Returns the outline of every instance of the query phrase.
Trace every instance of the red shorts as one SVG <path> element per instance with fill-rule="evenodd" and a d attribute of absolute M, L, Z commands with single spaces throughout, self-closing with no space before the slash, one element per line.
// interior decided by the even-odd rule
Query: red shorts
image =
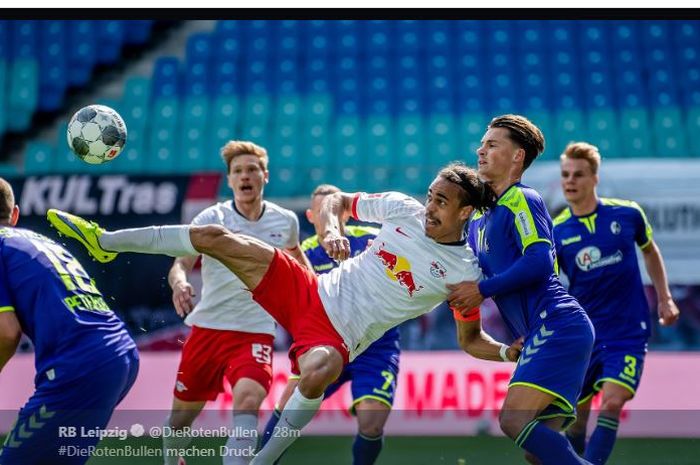
<path fill-rule="evenodd" d="M 255 380 L 268 391 L 271 385 L 272 373 L 273 335 L 203 328 L 194 326 L 184 345 L 178 370 L 174 392 L 176 398 L 185 401 L 195 401 L 214 400 L 223 389 L 223 379 L 226 378 L 233 387 L 240 378 L 249 378 Z"/>
<path fill-rule="evenodd" d="M 316 275 L 287 254 L 277 249 L 272 261 L 260 284 L 253 290 L 253 299 L 257 302 L 283 327 L 289 332 L 293 340 L 289 355 L 292 365 L 292 373 L 299 374 L 298 357 L 314 347 L 325 345 L 334 347 L 343 357 L 344 364 L 348 364 L 349 352 L 342 338 L 333 326 L 328 317 L 318 294 Z"/>

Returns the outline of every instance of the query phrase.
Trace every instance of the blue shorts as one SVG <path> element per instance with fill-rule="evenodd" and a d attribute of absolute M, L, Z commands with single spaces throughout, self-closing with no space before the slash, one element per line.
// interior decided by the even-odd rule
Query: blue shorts
<path fill-rule="evenodd" d="M 602 385 L 606 382 L 611 382 L 622 386 L 630 391 L 635 396 L 643 369 L 647 346 L 646 339 L 640 340 L 605 342 L 596 342 L 585 378 L 579 403 L 586 402 L 602 389 Z"/>
<path fill-rule="evenodd" d="M 509 386 L 527 386 L 553 395 L 555 399 L 552 403 L 538 418 L 543 419 L 555 417 L 565 417 L 569 425 L 576 417 L 575 407 L 580 394 L 594 342 L 594 329 L 589 319 L 583 311 L 576 311 L 549 315 L 526 338 L 523 350 Z"/>
<path fill-rule="evenodd" d="M 4 444 L 0 458 L 1 465 L 82 465 L 91 457 L 78 454 L 76 450 L 84 450 L 98 443 L 100 437 L 93 434 L 96 429 L 104 429 L 107 425 L 114 409 L 127 393 L 136 379 L 139 363 L 138 351 L 133 349 L 122 356 L 98 367 L 89 374 L 57 386 L 48 381 L 40 383 L 31 397 L 20 410 L 16 421 Z"/>
<path fill-rule="evenodd" d="M 399 368 L 400 349 L 398 339 L 398 334 L 396 330 L 395 335 L 388 333 L 371 345 L 361 354 L 345 367 L 339 378 L 325 390 L 325 397 L 327 398 L 334 394 L 345 382 L 352 381 L 351 388 L 353 400 L 350 410 L 351 414 L 355 414 L 355 406 L 361 401 L 371 399 L 382 403 L 391 408 L 393 404 Z"/>

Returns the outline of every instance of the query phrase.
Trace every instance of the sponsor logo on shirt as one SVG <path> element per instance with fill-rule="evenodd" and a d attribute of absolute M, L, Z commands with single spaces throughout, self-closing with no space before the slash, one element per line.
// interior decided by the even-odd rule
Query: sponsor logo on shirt
<path fill-rule="evenodd" d="M 189 389 L 184 385 L 184 383 L 178 380 L 176 383 L 176 387 L 175 387 L 177 392 L 183 392 Z"/>
<path fill-rule="evenodd" d="M 581 241 L 582 239 L 580 235 L 576 235 L 578 236 L 575 236 L 568 238 L 562 240 L 562 246 L 564 246 L 577 242 Z"/>
<path fill-rule="evenodd" d="M 519 211 L 516 216 L 516 220 L 520 225 L 523 237 L 527 237 L 533 234 L 534 231 L 532 230 L 527 213 L 523 211 Z"/>
<path fill-rule="evenodd" d="M 383 248 L 385 244 L 382 244 L 375 254 L 383 262 L 387 276 L 393 281 L 398 282 L 401 286 L 406 288 L 411 298 L 415 292 L 424 288 L 416 284 L 411 268 L 411 264 L 405 257 L 396 255 L 388 251 Z"/>
<path fill-rule="evenodd" d="M 584 271 L 588 271 L 621 262 L 623 258 L 623 254 L 619 250 L 612 255 L 604 257 L 602 255 L 600 249 L 594 246 L 590 246 L 582 249 L 576 254 L 576 263 L 579 268 Z"/>

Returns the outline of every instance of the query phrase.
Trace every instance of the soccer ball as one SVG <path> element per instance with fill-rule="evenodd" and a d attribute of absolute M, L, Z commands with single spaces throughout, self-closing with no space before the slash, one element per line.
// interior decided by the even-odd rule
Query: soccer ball
<path fill-rule="evenodd" d="M 112 160 L 118 156 L 124 147 L 127 137 L 126 125 L 120 115 L 114 109 L 101 105 L 89 105 L 77 111 L 70 120 L 67 130 L 67 137 L 68 145 L 75 154 L 84 161 L 90 164 L 101 164 Z"/>

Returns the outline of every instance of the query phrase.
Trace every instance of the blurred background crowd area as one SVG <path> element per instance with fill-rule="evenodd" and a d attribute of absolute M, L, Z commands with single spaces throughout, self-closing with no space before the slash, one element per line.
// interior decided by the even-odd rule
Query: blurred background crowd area
<path fill-rule="evenodd" d="M 228 139 L 248 139 L 266 147 L 270 155 L 270 180 L 265 197 L 301 214 L 302 239 L 313 231 L 303 217 L 310 191 L 319 183 L 333 183 L 348 191 L 400 190 L 420 197 L 438 168 L 453 159 L 474 163 L 474 151 L 490 118 L 503 113 L 524 113 L 544 131 L 548 147 L 534 167 L 542 167 L 540 187 L 557 190 L 556 160 L 564 147 L 571 140 L 585 140 L 599 146 L 611 177 L 621 178 L 633 171 L 648 180 L 635 191 L 636 181 L 601 182 L 602 191 L 641 201 L 660 237 L 661 251 L 674 257 L 668 264 L 673 294 L 683 314 L 679 324 L 671 328 L 653 327 L 652 349 L 700 349 L 700 278 L 694 275 L 699 270 L 700 194 L 691 179 L 700 176 L 700 20 L 612 20 L 108 20 L 0 20 L 0 175 L 12 181 L 24 214 L 23 225 L 49 233 L 43 218 L 46 208 L 57 207 L 88 215 L 111 227 L 183 222 L 218 199 L 230 198 L 218 150 Z M 71 245 L 144 349 L 178 349 L 188 331 L 172 309 L 166 275 L 171 261 L 167 258 L 126 256 L 105 267 L 95 265 Z M 129 128 L 126 148 L 117 160 L 97 167 L 83 163 L 70 152 L 66 143 L 66 123 L 75 110 L 89 103 L 105 104 L 119 111 Z M 456 349 L 452 314 L 443 308 L 401 326 L 404 349 Z M 508 338 L 494 306 L 485 303 L 485 325 L 497 338 Z M 563 207 L 561 195 L 545 195 L 553 215 Z M 658 188 L 666 189 L 644 201 L 637 198 Z M 654 292 L 649 288 L 650 313 L 655 311 Z M 668 178 L 653 178 L 668 169 L 676 169 Z M 683 173 L 690 179 L 680 182 L 676 173 Z"/>

